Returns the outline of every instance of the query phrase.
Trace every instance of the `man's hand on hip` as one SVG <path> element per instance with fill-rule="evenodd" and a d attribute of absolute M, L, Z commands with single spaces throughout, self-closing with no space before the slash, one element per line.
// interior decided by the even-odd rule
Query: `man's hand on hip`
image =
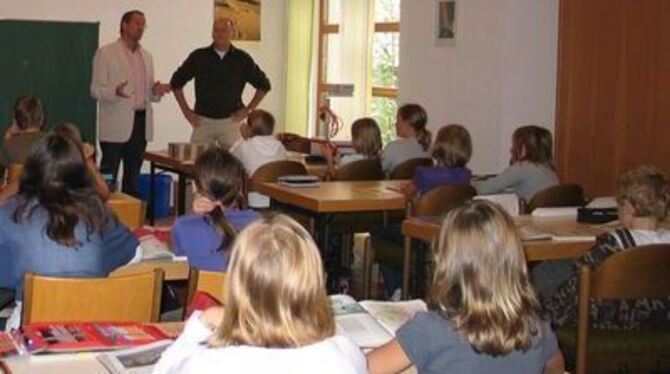
<path fill-rule="evenodd" d="M 199 115 L 192 110 L 190 109 L 186 109 L 182 112 L 189 123 L 193 128 L 198 128 L 200 125 L 200 119 Z"/>
<path fill-rule="evenodd" d="M 242 120 L 246 119 L 249 114 L 249 111 L 247 107 L 242 107 L 233 113 L 231 117 L 234 121 L 239 122 L 244 121 Z"/>

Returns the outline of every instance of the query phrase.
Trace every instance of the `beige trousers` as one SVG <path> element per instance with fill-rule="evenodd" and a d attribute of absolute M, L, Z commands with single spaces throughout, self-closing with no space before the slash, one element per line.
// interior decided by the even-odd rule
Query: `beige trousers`
<path fill-rule="evenodd" d="M 193 129 L 190 142 L 193 143 L 209 143 L 216 144 L 228 150 L 241 136 L 239 129 L 240 123 L 231 118 L 217 119 L 213 119 L 200 116 L 200 125 L 196 128 Z"/>

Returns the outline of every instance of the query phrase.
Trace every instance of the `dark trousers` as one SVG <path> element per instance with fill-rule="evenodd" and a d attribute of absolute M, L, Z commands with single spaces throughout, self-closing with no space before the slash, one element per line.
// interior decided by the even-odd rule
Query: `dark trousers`
<path fill-rule="evenodd" d="M 121 160 L 123 160 L 123 167 L 122 190 L 123 192 L 133 196 L 139 197 L 139 176 L 147 143 L 146 138 L 146 111 L 135 111 L 132 133 L 129 140 L 123 143 L 111 142 L 100 142 L 102 153 L 101 166 L 100 168 L 103 175 L 111 175 L 114 182 L 116 183 Z"/>

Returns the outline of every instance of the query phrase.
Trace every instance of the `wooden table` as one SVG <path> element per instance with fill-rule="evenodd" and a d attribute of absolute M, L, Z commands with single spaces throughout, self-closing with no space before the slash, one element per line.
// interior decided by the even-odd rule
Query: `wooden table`
<path fill-rule="evenodd" d="M 547 239 L 545 240 L 523 240 L 523 246 L 527 261 L 537 261 L 580 258 L 594 243 L 593 239 L 566 241 Z M 431 243 L 439 231 L 442 217 L 411 217 L 403 221 L 402 232 L 405 237 L 405 241 L 403 257 L 403 298 L 408 296 L 409 286 L 410 260 L 413 239 Z M 591 225 L 576 222 L 575 218 L 539 218 L 528 216 L 520 216 L 514 220 L 523 233 L 524 226 L 537 231 L 557 231 L 572 235 L 596 236 L 612 229 L 612 225 Z"/>
<path fill-rule="evenodd" d="M 194 176 L 194 162 L 191 160 L 183 160 L 170 156 L 166 150 L 160 150 L 158 151 L 146 151 L 144 155 L 144 159 L 150 162 L 149 198 L 148 199 L 148 220 L 150 225 L 154 225 L 153 198 L 155 194 L 154 188 L 154 182 L 156 169 L 172 172 L 178 175 L 177 196 L 176 207 L 177 215 L 185 214 L 186 179 Z"/>
<path fill-rule="evenodd" d="M 311 217 L 314 228 L 313 233 L 316 243 L 324 255 L 328 239 L 328 222 L 335 213 L 352 213 L 399 210 L 405 209 L 406 196 L 396 190 L 406 181 L 385 181 L 341 181 L 321 182 L 317 187 L 290 187 L 274 183 L 262 183 L 257 186 L 257 190 L 271 198 L 271 208 L 285 208 L 289 210 L 298 211 Z M 375 223 L 370 221 L 371 226 Z"/>

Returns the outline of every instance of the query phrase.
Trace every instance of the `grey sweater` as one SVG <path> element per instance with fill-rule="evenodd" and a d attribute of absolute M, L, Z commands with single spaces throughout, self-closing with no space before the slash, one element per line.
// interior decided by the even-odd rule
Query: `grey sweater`
<path fill-rule="evenodd" d="M 500 193 L 506 190 L 510 190 L 514 192 L 521 198 L 528 201 L 538 192 L 546 188 L 559 184 L 559 180 L 554 170 L 544 165 L 523 161 L 514 164 L 505 169 L 502 173 L 490 179 L 473 183 L 479 194 L 489 194 Z"/>

